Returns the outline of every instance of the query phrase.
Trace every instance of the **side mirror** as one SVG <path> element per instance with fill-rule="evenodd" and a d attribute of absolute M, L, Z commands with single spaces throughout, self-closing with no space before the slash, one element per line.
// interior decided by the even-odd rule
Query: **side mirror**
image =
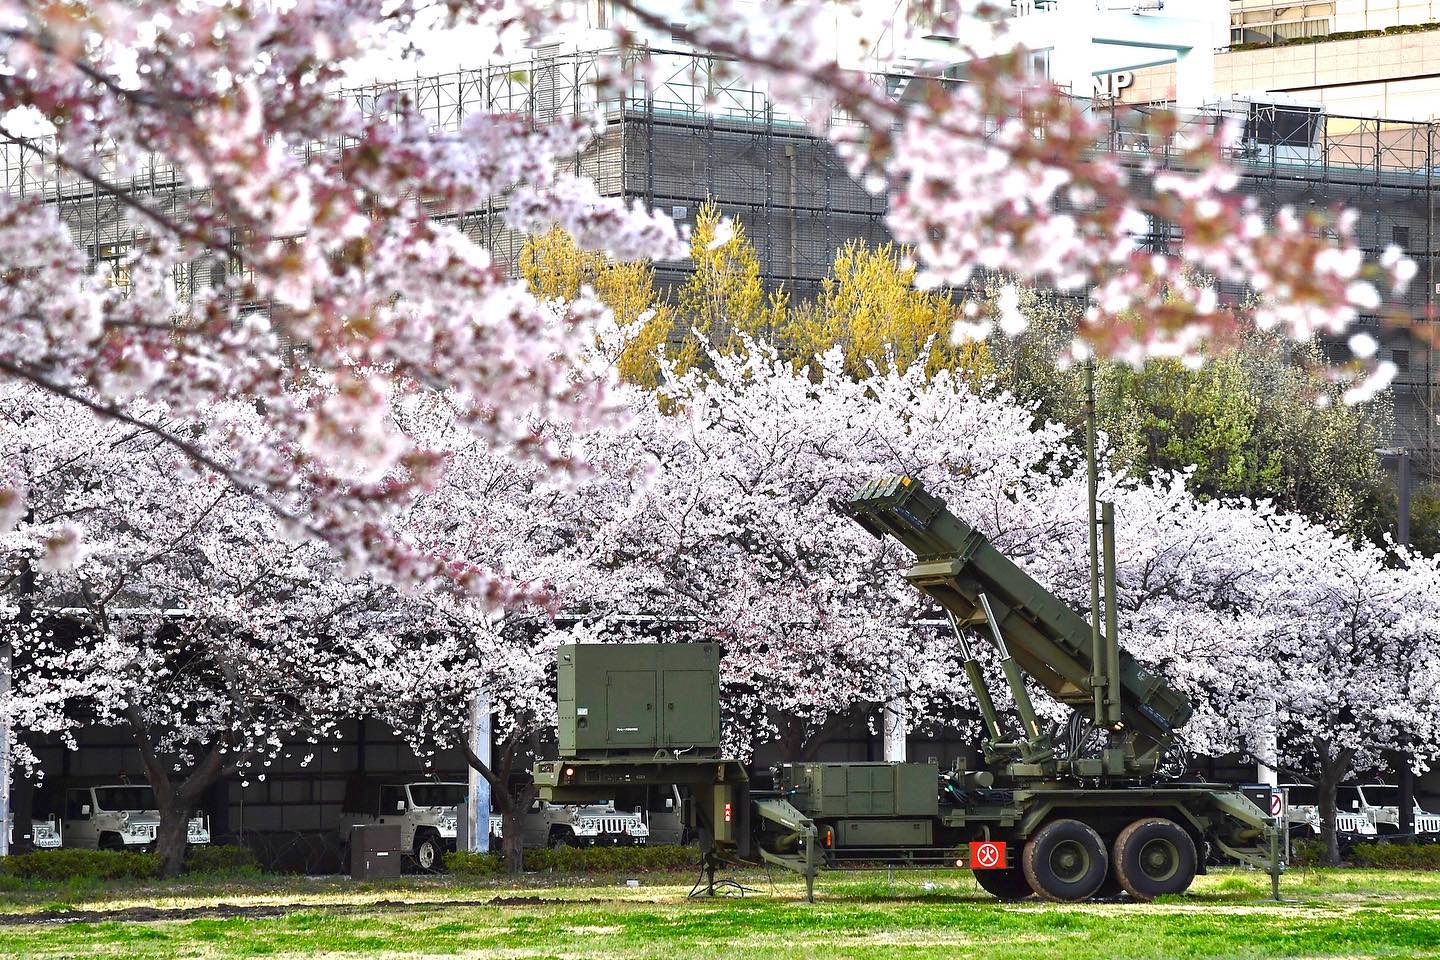
<path fill-rule="evenodd" d="M 80 815 L 84 817 L 90 816 L 91 812 L 91 808 L 89 804 L 83 804 L 80 808 Z"/>
<path fill-rule="evenodd" d="M 403 800 L 397 800 L 396 802 L 395 809 L 397 813 L 404 813 L 406 805 Z"/>

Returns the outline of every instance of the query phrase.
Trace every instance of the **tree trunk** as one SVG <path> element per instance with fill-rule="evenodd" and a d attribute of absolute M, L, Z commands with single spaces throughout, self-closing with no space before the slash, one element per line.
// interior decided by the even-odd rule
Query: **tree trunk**
<path fill-rule="evenodd" d="M 1339 866 L 1340 860 L 1336 822 L 1336 795 L 1338 784 L 1337 779 L 1323 772 L 1317 780 L 1317 787 L 1321 825 L 1321 838 L 1325 848 L 1325 862 L 1331 866 Z"/>
<path fill-rule="evenodd" d="M 512 878 L 517 877 L 523 872 L 524 860 L 523 813 L 517 813 L 513 807 L 502 814 L 503 837 L 502 842 L 502 852 L 507 872 Z"/>
<path fill-rule="evenodd" d="M 527 777 L 520 788 L 512 790 L 510 782 L 516 757 L 521 747 L 522 738 L 519 731 L 513 731 L 498 747 L 498 769 L 493 769 L 476 755 L 467 741 L 462 740 L 461 744 L 468 764 L 490 783 L 492 803 L 502 815 L 502 850 L 508 874 L 516 877 L 523 871 L 523 818 L 537 792 L 534 782 Z"/>
<path fill-rule="evenodd" d="M 1328 865 L 1337 866 L 1341 863 L 1336 824 L 1336 797 L 1338 786 L 1350 772 L 1355 751 L 1342 747 L 1332 754 L 1328 742 L 1316 741 L 1316 752 L 1320 758 L 1317 768 L 1316 784 L 1319 802 L 1321 825 L 1321 835 L 1325 848 L 1325 860 Z"/>
<path fill-rule="evenodd" d="M 157 830 L 155 852 L 161 858 L 163 875 L 167 877 L 177 877 L 183 870 L 187 846 L 190 812 L 189 805 L 180 798 L 181 790 L 171 790 L 173 799 L 169 802 L 159 802 L 160 823 Z"/>
<path fill-rule="evenodd" d="M 153 743 L 139 713 L 130 712 L 131 731 L 141 755 L 147 779 L 155 794 L 160 818 L 156 840 L 156 851 L 161 857 L 164 877 L 173 877 L 182 873 L 188 838 L 188 822 L 192 811 L 202 796 L 217 782 L 234 773 L 234 764 L 227 766 L 221 741 L 216 741 L 199 761 L 194 764 L 188 777 L 178 782 L 171 779 L 168 766 L 155 751 Z"/>

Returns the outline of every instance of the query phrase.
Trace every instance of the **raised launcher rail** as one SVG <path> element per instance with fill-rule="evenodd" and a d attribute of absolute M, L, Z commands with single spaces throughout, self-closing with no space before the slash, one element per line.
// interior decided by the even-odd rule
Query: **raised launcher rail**
<path fill-rule="evenodd" d="M 1118 647 L 1113 636 L 1098 635 L 1087 620 L 995 549 L 979 531 L 949 511 L 943 500 L 925 491 L 918 479 L 898 475 L 869 482 L 839 507 L 876 538 L 892 535 L 916 555 L 916 563 L 904 575 L 909 582 L 936 601 L 950 614 L 956 630 L 990 624 L 1024 726 L 1019 742 L 1005 744 L 977 663 L 972 656 L 966 666 L 995 746 L 1011 746 L 1022 762 L 1008 767 L 1012 776 L 1049 776 L 1061 772 L 1084 778 L 1143 778 L 1154 774 L 1162 756 L 1173 744 L 1175 731 L 1187 722 L 1193 710 L 1187 698 Z M 1048 740 L 1038 731 L 1022 681 L 1010 659 L 1058 700 L 1089 716 L 1106 718 L 1107 743 L 1099 757 L 1056 759 Z"/>

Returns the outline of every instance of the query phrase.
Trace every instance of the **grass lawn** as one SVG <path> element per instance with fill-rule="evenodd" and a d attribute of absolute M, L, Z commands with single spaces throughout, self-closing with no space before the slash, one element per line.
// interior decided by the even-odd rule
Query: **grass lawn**
<path fill-rule="evenodd" d="M 613 877 L 564 886 L 542 886 L 543 878 L 512 884 L 408 878 L 396 884 L 359 886 L 339 879 L 301 878 L 227 884 L 173 884 L 64 890 L 62 901 L 37 890 L 0 895 L 0 957 L 89 957 L 125 958 L 342 957 L 664 958 L 924 958 L 1088 958 L 1440 957 L 1440 874 L 1353 870 L 1295 873 L 1285 879 L 1286 903 L 1271 903 L 1265 876 L 1226 870 L 1198 880 L 1191 894 L 1158 903 L 1000 904 L 981 893 L 966 873 L 827 874 L 821 877 L 818 904 L 807 905 L 793 880 L 757 874 L 740 878 L 757 889 L 744 897 L 688 902 L 689 877 L 647 875 L 636 889 Z M 129 920 L 104 917 L 57 922 L 59 912 L 118 911 Z"/>

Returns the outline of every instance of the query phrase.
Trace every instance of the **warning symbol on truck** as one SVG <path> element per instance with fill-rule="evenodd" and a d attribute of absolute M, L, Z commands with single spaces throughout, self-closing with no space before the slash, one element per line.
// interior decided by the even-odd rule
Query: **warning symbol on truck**
<path fill-rule="evenodd" d="M 973 869 L 1003 869 L 1005 865 L 1005 843 L 1001 841 L 978 841 L 970 843 L 970 864 Z"/>
<path fill-rule="evenodd" d="M 1282 793 L 1278 791 L 1272 791 L 1270 798 L 1270 813 L 1272 817 L 1277 817 L 1281 815 L 1284 810 L 1284 798 Z"/>

